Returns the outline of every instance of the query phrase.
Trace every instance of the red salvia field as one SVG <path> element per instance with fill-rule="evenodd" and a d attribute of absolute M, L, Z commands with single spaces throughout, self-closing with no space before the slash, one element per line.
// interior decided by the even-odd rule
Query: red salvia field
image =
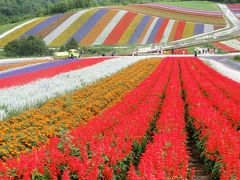
<path fill-rule="evenodd" d="M 47 144 L 22 155 L 0 161 L 0 173 L 1 179 L 15 178 L 26 179 L 34 175 L 38 177 L 47 176 L 52 179 L 60 178 L 65 179 L 74 178 L 87 179 L 95 179 L 99 178 L 108 179 L 118 178 L 135 179 L 185 179 L 194 177 L 194 169 L 189 169 L 190 154 L 187 148 L 190 128 L 197 144 L 201 145 L 202 155 L 207 162 L 211 162 L 218 165 L 212 173 L 213 177 L 228 179 L 232 177 L 240 178 L 240 141 L 238 129 L 240 121 L 239 107 L 240 103 L 240 84 L 221 75 L 196 58 L 190 57 L 169 57 L 163 59 L 156 69 L 136 88 L 126 94 L 121 101 L 91 119 L 85 124 L 80 125 L 68 132 L 62 137 L 52 137 Z"/>

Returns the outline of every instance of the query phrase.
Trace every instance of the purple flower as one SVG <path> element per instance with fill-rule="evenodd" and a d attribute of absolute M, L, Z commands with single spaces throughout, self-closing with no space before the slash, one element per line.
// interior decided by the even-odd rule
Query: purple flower
<path fill-rule="evenodd" d="M 42 22 L 32 28 L 25 33 L 26 34 L 23 34 L 28 36 L 37 34 L 38 32 L 45 28 L 53 22 L 62 16 L 64 14 L 59 14 L 48 18 Z"/>
<path fill-rule="evenodd" d="M 23 68 L 6 72 L 0 73 L 0 78 L 5 78 L 13 76 L 19 75 L 30 72 L 37 71 L 45 69 L 52 67 L 53 67 L 69 63 L 74 62 L 81 60 L 83 59 L 71 59 L 69 60 L 62 60 L 50 62 L 43 63 L 35 65 L 28 67 Z"/>
<path fill-rule="evenodd" d="M 128 43 L 129 44 L 134 44 L 137 40 L 141 34 L 144 29 L 151 18 L 151 16 L 147 16 L 149 15 L 145 16 L 144 16 L 142 20 L 137 27 L 134 32 Z"/>
<path fill-rule="evenodd" d="M 204 24 L 195 24 L 194 31 L 194 35 L 202 34 L 204 31 Z"/>
<path fill-rule="evenodd" d="M 108 10 L 106 9 L 101 9 L 98 11 L 87 20 L 88 21 L 84 23 L 80 28 L 73 36 L 73 38 L 77 40 L 79 42 L 86 36 L 89 31 L 91 31 L 91 30 L 102 17 Z M 72 37 L 67 41 L 68 43 Z"/>
<path fill-rule="evenodd" d="M 163 21 L 163 19 L 159 18 L 152 31 L 147 41 L 147 44 L 153 43 L 156 35 Z"/>

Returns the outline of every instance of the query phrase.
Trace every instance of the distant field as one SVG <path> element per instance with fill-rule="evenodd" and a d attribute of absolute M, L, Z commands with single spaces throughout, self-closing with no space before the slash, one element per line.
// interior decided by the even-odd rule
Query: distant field
<path fill-rule="evenodd" d="M 220 11 L 216 4 L 217 3 L 205 1 L 191 1 L 175 2 L 166 2 L 162 1 L 158 3 L 165 4 L 173 6 L 188 8 L 199 10 L 216 11 Z"/>
<path fill-rule="evenodd" d="M 168 2 L 158 3 L 136 4 L 113 6 L 108 6 L 100 8 L 93 8 L 81 10 L 75 12 L 71 12 L 56 14 L 51 16 L 47 16 L 34 19 L 25 23 L 7 35 L 0 36 L 0 47 L 4 47 L 8 43 L 20 37 L 33 35 L 42 38 L 48 46 L 57 47 L 64 45 L 73 37 L 81 46 L 102 45 L 120 45 L 162 43 L 174 41 L 213 31 L 225 27 L 225 21 L 221 12 L 214 11 L 218 9 L 214 3 L 195 1 L 197 2 Z M 24 22 L 18 22 L 20 23 L 7 25 L 0 27 L 2 33 L 16 26 Z M 203 6 L 209 10 L 197 10 Z M 211 8 L 213 11 L 209 11 Z"/>

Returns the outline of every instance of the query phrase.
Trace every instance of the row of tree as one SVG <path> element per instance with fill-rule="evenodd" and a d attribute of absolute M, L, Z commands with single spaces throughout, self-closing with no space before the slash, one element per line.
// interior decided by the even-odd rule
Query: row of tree
<path fill-rule="evenodd" d="M 67 51 L 71 49 L 78 49 L 81 54 L 90 55 L 104 55 L 106 54 L 111 55 L 115 55 L 117 50 L 113 47 L 109 46 L 102 46 L 104 45 L 99 46 L 83 47 L 79 47 L 78 41 L 73 38 L 64 46 L 60 47 L 60 49 L 55 49 L 53 50 L 48 48 L 44 41 L 40 38 L 33 36 L 27 36 L 20 39 L 15 40 L 9 43 L 4 47 L 3 51 L 5 56 L 10 57 L 32 57 L 54 55 L 52 54 L 56 51 Z M 120 53 L 123 54 L 126 52 L 122 53 L 124 52 Z"/>
<path fill-rule="evenodd" d="M 7 44 L 4 48 L 4 54 L 9 57 L 22 57 L 37 56 L 41 56 L 52 55 L 53 52 L 54 51 L 49 49 L 44 41 L 40 38 L 33 36 L 27 36 L 20 39 L 17 39 Z M 65 45 L 67 46 L 62 46 L 60 49 L 60 51 L 67 51 L 70 49 L 78 49 L 78 42 L 74 39 L 73 38 Z"/>

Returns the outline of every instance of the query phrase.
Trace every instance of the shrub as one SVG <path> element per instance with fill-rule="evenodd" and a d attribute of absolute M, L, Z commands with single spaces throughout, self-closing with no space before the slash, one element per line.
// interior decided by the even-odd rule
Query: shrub
<path fill-rule="evenodd" d="M 17 56 L 21 56 L 19 57 L 26 56 L 32 56 L 47 55 L 49 52 L 48 48 L 43 40 L 37 37 L 31 36 L 27 36 L 29 37 L 24 37 L 20 39 L 9 42 L 4 48 L 4 53 L 8 56 L 13 56 L 11 57 Z"/>
<path fill-rule="evenodd" d="M 234 61 L 239 61 L 240 63 L 240 55 L 236 55 L 238 56 L 234 56 L 233 60 L 234 58 Z"/>
<path fill-rule="evenodd" d="M 76 39 L 72 38 L 71 39 L 66 45 L 65 48 L 67 50 L 74 49 L 78 49 L 78 43 Z"/>

